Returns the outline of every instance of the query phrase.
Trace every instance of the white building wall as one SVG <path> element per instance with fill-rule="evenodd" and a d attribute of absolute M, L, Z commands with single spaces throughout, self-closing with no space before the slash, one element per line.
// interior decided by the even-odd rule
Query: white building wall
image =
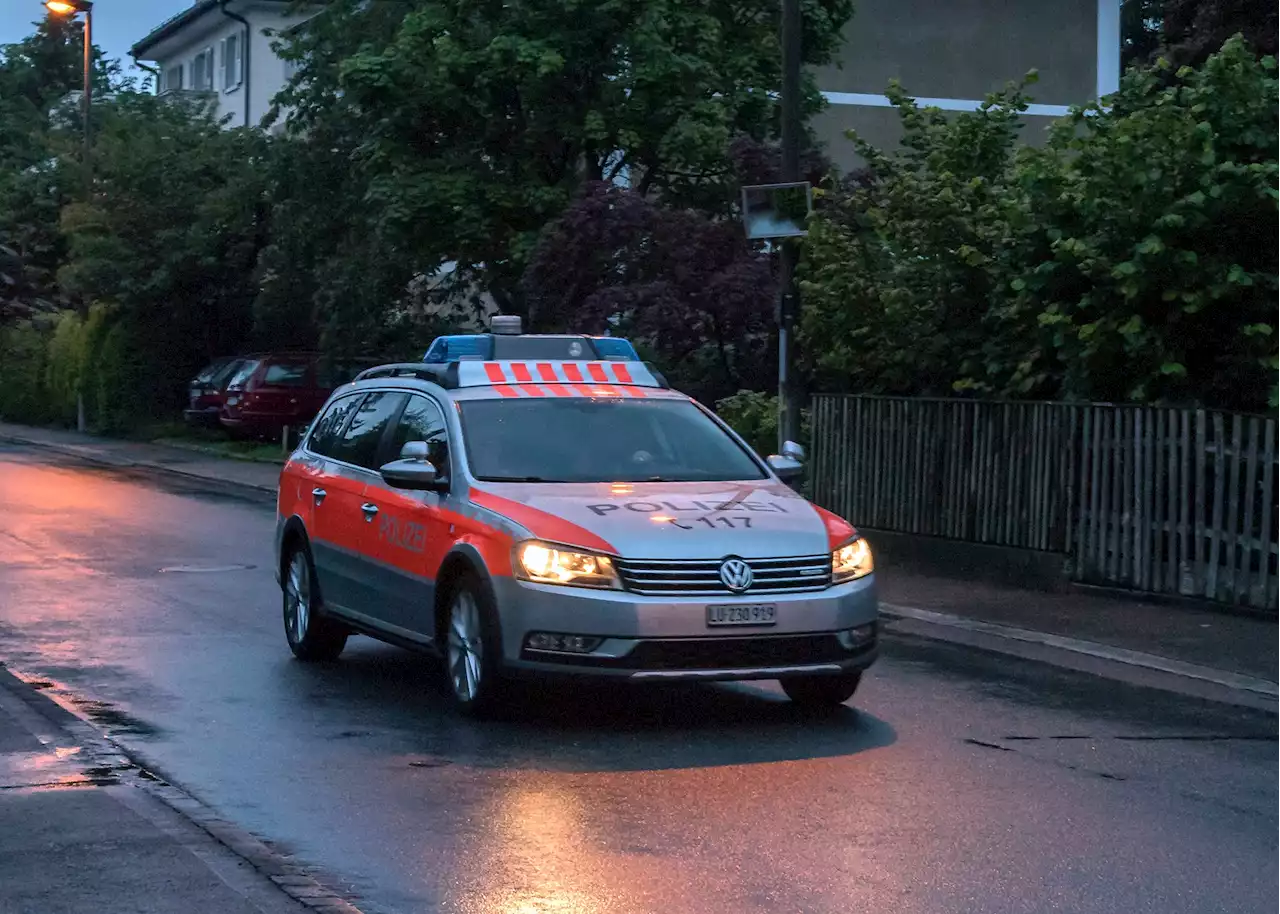
<path fill-rule="evenodd" d="M 249 21 L 248 67 L 246 75 L 244 54 L 241 55 L 239 84 L 224 85 L 221 50 L 223 40 L 230 36 L 238 36 L 244 41 L 245 25 L 216 10 L 204 14 L 177 34 L 158 43 L 140 58 L 164 73 L 180 64 L 183 68 L 183 91 L 193 90 L 193 64 L 200 52 L 211 49 L 214 56 L 214 82 L 212 95 L 217 114 L 229 126 L 245 125 L 246 95 L 248 100 L 248 125 L 257 127 L 270 109 L 274 97 L 286 83 L 285 63 L 273 51 L 274 34 L 304 20 L 306 16 L 286 14 L 284 4 L 258 4 L 248 1 L 229 4 L 229 9 Z"/>

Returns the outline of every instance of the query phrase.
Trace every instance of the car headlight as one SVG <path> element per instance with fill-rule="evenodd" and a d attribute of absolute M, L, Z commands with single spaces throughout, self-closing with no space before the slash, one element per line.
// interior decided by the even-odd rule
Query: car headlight
<path fill-rule="evenodd" d="M 832 584 L 838 584 L 861 578 L 873 572 L 874 566 L 871 549 L 865 539 L 857 537 L 832 553 Z"/>
<path fill-rule="evenodd" d="M 566 550 L 553 545 L 537 541 L 529 541 L 520 544 L 516 550 L 516 570 L 519 576 L 536 583 L 578 586 L 612 589 L 620 589 L 621 585 L 612 561 L 608 556 Z"/>

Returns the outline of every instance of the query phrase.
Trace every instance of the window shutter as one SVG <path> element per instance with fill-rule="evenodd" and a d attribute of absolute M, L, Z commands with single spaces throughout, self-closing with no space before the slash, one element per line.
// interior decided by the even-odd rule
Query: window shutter
<path fill-rule="evenodd" d="M 222 88 L 226 89 L 230 86 L 228 61 L 228 39 L 224 38 L 219 41 L 218 50 L 218 54 L 221 72 L 221 78 Z"/>

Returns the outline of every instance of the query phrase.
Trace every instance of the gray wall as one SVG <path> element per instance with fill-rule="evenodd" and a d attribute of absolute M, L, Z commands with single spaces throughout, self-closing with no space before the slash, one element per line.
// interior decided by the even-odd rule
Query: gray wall
<path fill-rule="evenodd" d="M 976 99 L 1037 67 L 1041 79 L 1034 89 L 1036 103 L 1064 105 L 1082 102 L 1096 96 L 1098 0 L 859 0 L 855 15 L 845 29 L 846 43 L 840 55 L 841 68 L 829 67 L 818 71 L 818 84 L 825 91 L 880 94 L 891 78 L 898 78 L 912 96 Z"/>

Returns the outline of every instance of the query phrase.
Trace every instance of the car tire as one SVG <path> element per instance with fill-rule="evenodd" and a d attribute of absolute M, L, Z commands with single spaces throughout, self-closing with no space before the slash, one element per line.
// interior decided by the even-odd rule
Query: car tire
<path fill-rule="evenodd" d="M 859 686 L 862 675 L 861 671 L 830 676 L 813 676 L 784 679 L 780 681 L 783 690 L 793 703 L 808 709 L 820 710 L 833 709 L 841 706 L 853 696 Z"/>
<path fill-rule="evenodd" d="M 464 572 L 454 579 L 450 587 L 442 624 L 442 646 L 445 663 L 445 685 L 456 708 L 468 716 L 480 718 L 489 716 L 501 705 L 505 690 L 501 672 L 501 650 L 495 605 L 491 592 L 473 572 Z"/>
<path fill-rule="evenodd" d="M 324 614 L 312 558 L 308 546 L 298 543 L 289 553 L 282 577 L 282 609 L 286 638 L 293 654 L 302 662 L 335 661 L 344 649 L 349 633 L 347 629 Z"/>

